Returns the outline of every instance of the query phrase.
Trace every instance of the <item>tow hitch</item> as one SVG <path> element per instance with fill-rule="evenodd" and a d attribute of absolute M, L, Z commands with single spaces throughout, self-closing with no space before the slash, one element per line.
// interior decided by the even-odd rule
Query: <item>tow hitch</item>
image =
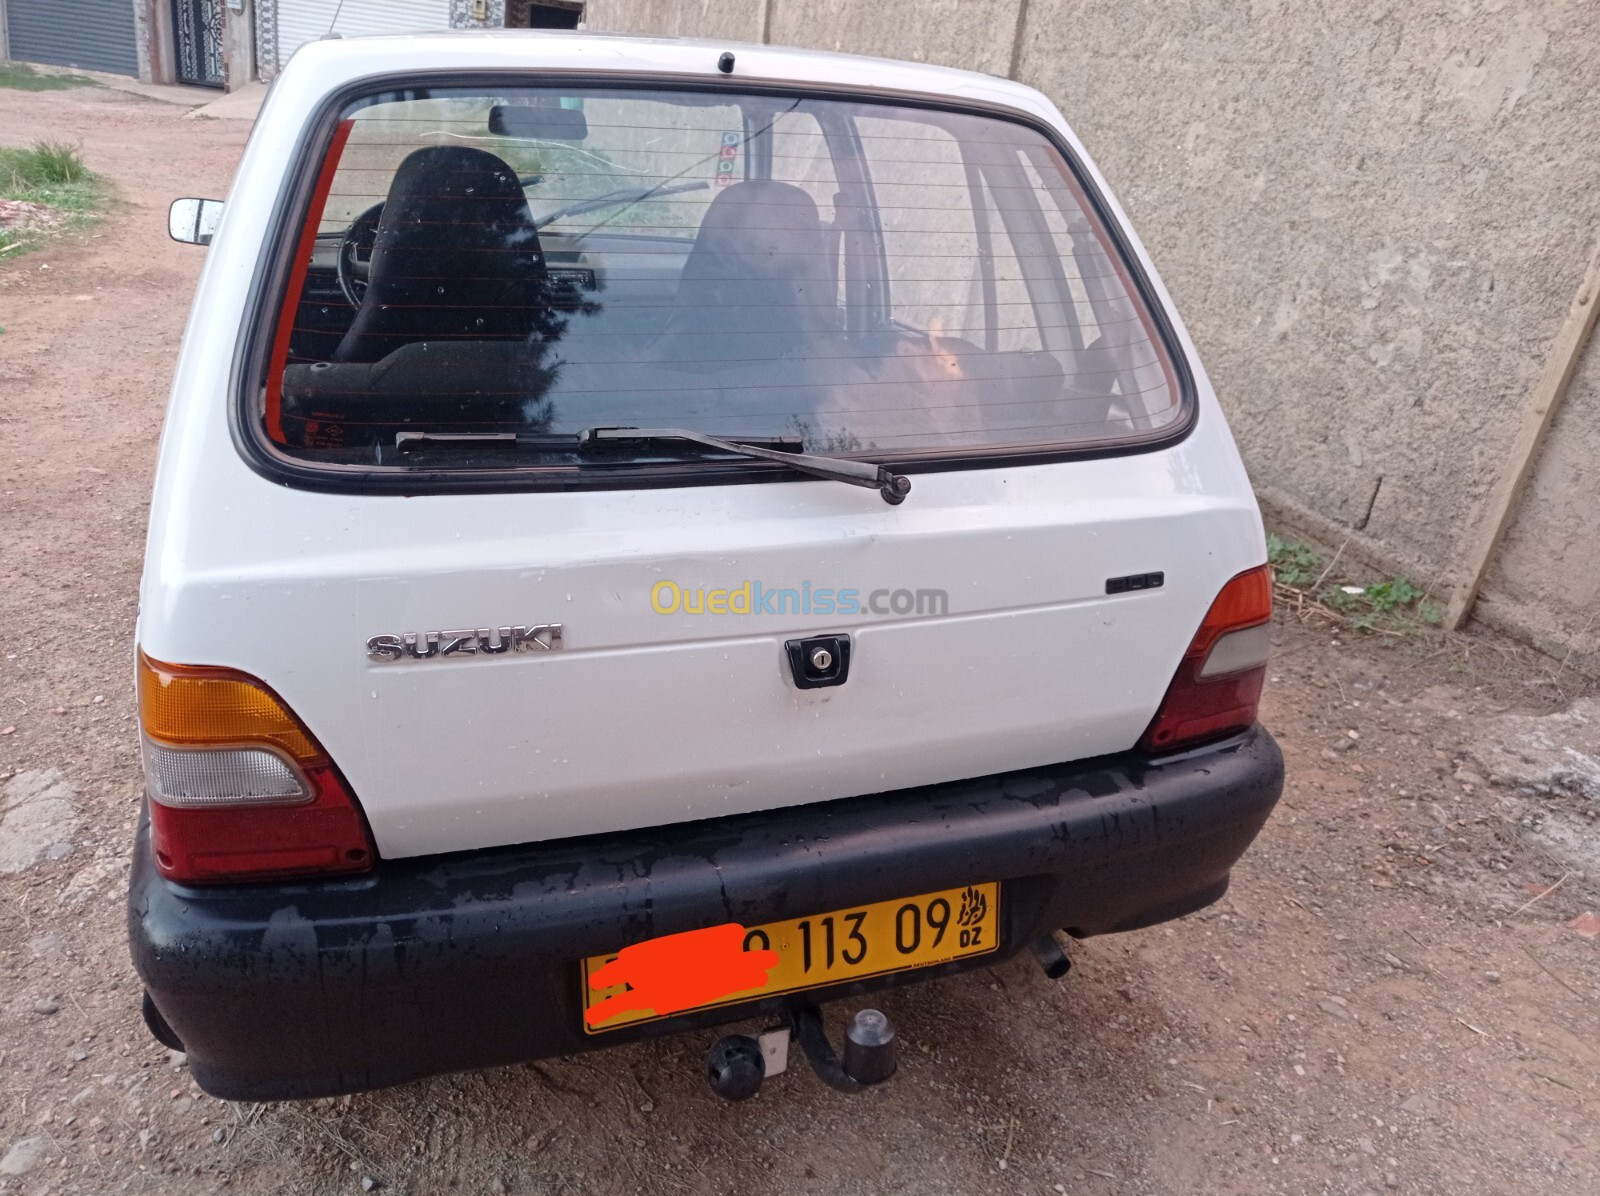
<path fill-rule="evenodd" d="M 766 1077 L 786 1071 L 789 1041 L 797 1042 L 817 1075 L 831 1087 L 844 1092 L 859 1092 L 889 1079 L 897 1070 L 897 1043 L 895 1026 L 887 1015 L 875 1009 L 858 1010 L 847 1029 L 843 1057 L 835 1051 L 824 1030 L 819 1006 L 806 1004 L 789 1011 L 785 1022 L 756 1036 L 729 1035 L 714 1042 L 707 1055 L 707 1080 L 714 1093 L 730 1101 L 743 1101 L 755 1095 Z M 1067 977 L 1072 965 L 1062 945 L 1061 931 L 1043 935 L 1030 945 L 1045 975 L 1054 981 Z"/>
<path fill-rule="evenodd" d="M 746 1035 L 729 1035 L 714 1043 L 707 1055 L 707 1080 L 714 1093 L 733 1102 L 754 1097 L 766 1076 L 780 1073 L 787 1065 L 787 1048 L 791 1037 L 800 1047 L 815 1072 L 828 1085 L 842 1092 L 858 1092 L 889 1079 L 897 1069 L 896 1031 L 890 1018 L 878 1009 L 858 1010 L 847 1030 L 843 1057 L 836 1053 L 823 1028 L 820 1011 L 816 1005 L 805 1005 L 790 1012 L 787 1023 L 762 1034 L 759 1039 Z"/>

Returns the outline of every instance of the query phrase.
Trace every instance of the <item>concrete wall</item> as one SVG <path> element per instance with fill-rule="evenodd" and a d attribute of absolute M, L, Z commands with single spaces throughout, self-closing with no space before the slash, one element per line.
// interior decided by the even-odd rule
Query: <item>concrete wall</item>
<path fill-rule="evenodd" d="M 870 4 L 860 0 L 588 0 L 585 19 L 588 30 L 645 33 L 666 36 L 718 38 L 816 48 L 937 63 L 1000 74 L 1006 74 L 1013 46 L 1019 0 L 917 0 L 913 3 Z"/>
<path fill-rule="evenodd" d="M 1492 624 L 1528 638 L 1571 667 L 1600 678 L 1600 350 L 1591 344 L 1563 407 L 1555 417 L 1531 481 L 1488 577 L 1486 596 L 1474 613 Z"/>
<path fill-rule="evenodd" d="M 245 0 L 237 12 L 228 1 L 224 0 L 224 53 L 226 90 L 233 91 L 257 79 L 255 38 L 256 34 L 256 21 L 252 0 Z"/>
<path fill-rule="evenodd" d="M 1600 226 L 1600 158 L 1595 153 L 1600 104 L 1592 69 L 1600 44 L 1600 8 L 1584 2 L 1434 4 L 1408 0 L 1319 6 L 1283 1 L 1035 4 L 1020 75 L 1049 92 L 1070 116 L 1129 209 L 1195 334 L 1257 484 L 1277 514 L 1337 543 L 1352 533 L 1364 553 L 1433 583 L 1449 578 L 1516 431 L 1522 404 L 1569 304 Z M 1594 473 L 1583 483 L 1580 463 L 1600 456 L 1598 392 L 1587 380 L 1570 397 L 1479 612 L 1600 662 L 1599 644 L 1583 630 L 1600 604 L 1600 513 Z"/>
<path fill-rule="evenodd" d="M 589 0 L 585 14 L 585 26 L 592 31 L 616 31 L 680 37 L 719 37 L 748 42 L 762 42 L 763 20 L 767 4 L 778 5 L 782 0 Z M 790 44 L 817 44 L 812 42 Z"/>
<path fill-rule="evenodd" d="M 157 83 L 170 82 L 172 53 L 170 38 L 171 18 L 169 5 L 162 9 L 152 0 L 133 0 L 138 76 L 141 81 Z M 164 14 L 166 18 L 164 25 L 160 19 Z M 5 0 L 0 0 L 1 8 Z"/>
<path fill-rule="evenodd" d="M 1567 309 L 1600 226 L 1600 88 L 1592 83 L 1600 49 L 1600 5 L 1588 0 L 1352 0 L 1334 5 L 1281 0 L 929 0 L 912 5 L 873 5 L 857 0 L 592 0 L 589 28 L 758 40 L 765 16 L 774 42 L 946 63 L 1017 77 L 1048 92 L 1069 117 L 1134 219 L 1200 347 L 1270 516 L 1384 568 L 1402 570 L 1443 594 L 1515 433 L 1522 404 Z M 1592 355 L 1552 429 L 1533 481 L 1487 585 L 1477 614 L 1600 674 L 1600 352 Z"/>
<path fill-rule="evenodd" d="M 1007 74 L 1012 48 L 1017 0 L 915 0 L 909 3 L 874 4 L 853 0 L 772 0 L 771 41 L 777 44 L 800 45 L 949 65 L 1001 75 Z"/>

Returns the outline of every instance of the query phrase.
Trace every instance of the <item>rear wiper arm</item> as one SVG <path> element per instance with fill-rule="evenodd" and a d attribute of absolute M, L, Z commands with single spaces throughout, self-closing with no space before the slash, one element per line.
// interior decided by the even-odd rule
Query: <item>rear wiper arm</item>
<path fill-rule="evenodd" d="M 878 464 L 812 454 L 782 451 L 710 436 L 687 429 L 665 428 L 597 427 L 578 433 L 579 446 L 642 444 L 660 441 L 685 441 L 722 452 L 776 462 L 803 473 L 848 484 L 877 489 L 885 501 L 893 505 L 903 502 L 911 487 L 910 479 Z"/>
<path fill-rule="evenodd" d="M 432 444 L 462 448 L 501 448 L 549 451 L 593 450 L 605 446 L 639 445 L 663 441 L 683 441 L 730 454 L 772 461 L 811 475 L 878 490 L 886 502 L 898 506 L 911 490 L 910 479 L 878 464 L 784 450 L 804 445 L 798 436 L 748 436 L 736 442 L 685 429 L 618 427 L 594 427 L 572 434 L 513 433 L 467 433 L 436 431 L 408 431 L 395 434 L 395 448 L 401 455 L 412 456 Z"/>
<path fill-rule="evenodd" d="M 498 447 L 553 452 L 570 452 L 588 445 L 592 447 L 594 440 L 585 441 L 583 432 L 558 434 L 517 432 L 467 433 L 448 431 L 412 431 L 395 433 L 395 448 L 402 455 L 413 456 L 429 446 L 438 445 L 460 448 L 493 448 Z M 803 438 L 795 435 L 742 437 L 740 449 L 749 447 L 786 450 L 785 460 L 803 448 Z"/>

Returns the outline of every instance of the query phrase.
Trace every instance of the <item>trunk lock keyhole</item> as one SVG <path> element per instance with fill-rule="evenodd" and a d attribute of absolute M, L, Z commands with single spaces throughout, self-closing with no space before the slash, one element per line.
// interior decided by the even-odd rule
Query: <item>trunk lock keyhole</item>
<path fill-rule="evenodd" d="M 841 634 L 812 637 L 806 639 L 786 641 L 784 646 L 795 685 L 802 690 L 843 684 L 847 678 L 850 661 L 850 636 Z"/>

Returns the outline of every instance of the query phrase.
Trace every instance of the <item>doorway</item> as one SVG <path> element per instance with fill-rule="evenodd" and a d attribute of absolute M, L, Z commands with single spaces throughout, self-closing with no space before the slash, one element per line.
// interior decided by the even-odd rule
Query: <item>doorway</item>
<path fill-rule="evenodd" d="M 225 69 L 223 57 L 223 21 L 222 0 L 172 0 L 177 79 L 180 83 L 208 87 L 221 88 L 225 86 Z"/>
<path fill-rule="evenodd" d="M 542 29 L 577 29 L 582 21 L 584 13 L 584 5 L 580 2 L 563 2 L 559 0 L 507 0 L 506 17 L 506 27 Z"/>

